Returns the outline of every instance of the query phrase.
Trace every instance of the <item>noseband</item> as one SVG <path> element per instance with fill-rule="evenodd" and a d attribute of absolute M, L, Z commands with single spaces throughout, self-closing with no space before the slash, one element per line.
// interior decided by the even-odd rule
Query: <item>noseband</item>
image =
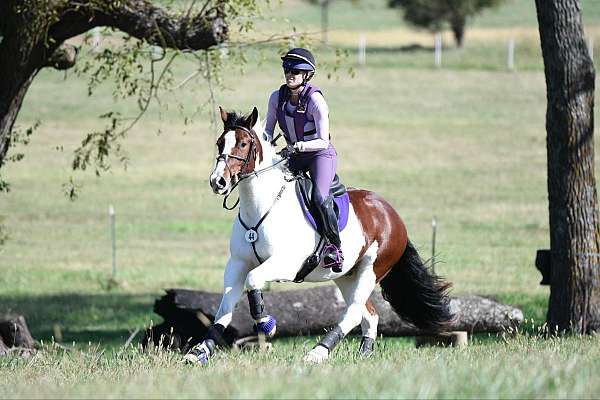
<path fill-rule="evenodd" d="M 237 125 L 232 126 L 228 127 L 229 129 L 224 130 L 223 135 L 230 130 L 240 129 L 250 135 L 251 139 L 250 148 L 246 157 L 247 158 L 243 158 L 238 156 L 223 153 L 218 155 L 216 159 L 218 164 L 219 161 L 223 161 L 233 178 L 233 175 L 227 163 L 227 158 L 232 158 L 244 162 L 239 174 L 243 176 L 249 173 L 243 171 L 248 167 L 251 159 L 251 156 L 254 161 L 256 160 L 256 151 L 255 134 L 249 129 L 245 127 Z"/>

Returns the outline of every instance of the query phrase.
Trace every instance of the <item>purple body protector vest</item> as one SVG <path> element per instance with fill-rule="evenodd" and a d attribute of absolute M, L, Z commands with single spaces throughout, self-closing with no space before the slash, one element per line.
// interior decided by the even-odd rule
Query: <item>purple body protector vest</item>
<path fill-rule="evenodd" d="M 289 99 L 289 91 L 286 85 L 282 85 L 279 90 L 277 113 L 277 118 L 279 126 L 286 136 L 288 143 L 291 136 L 287 128 L 286 115 L 294 118 L 294 125 L 297 141 L 304 141 L 304 135 L 314 135 L 315 131 L 304 132 L 304 126 L 307 120 L 306 113 L 311 96 L 314 92 L 318 92 L 322 94 L 321 90 L 317 87 L 307 83 L 299 98 L 299 102 L 297 107 L 293 114 L 289 114 L 286 109 L 285 104 Z M 347 225 L 349 213 L 349 195 L 346 193 L 339 197 L 335 197 L 334 201 L 339 211 L 338 225 L 341 232 Z M 303 200 L 300 193 L 297 191 L 298 200 L 304 212 L 305 217 L 315 230 L 317 230 L 317 225 L 309 209 Z M 312 158 L 314 153 L 300 153 L 297 157 L 308 158 Z M 329 148 L 320 151 L 317 153 L 326 152 L 336 152 L 330 142 Z"/>
<path fill-rule="evenodd" d="M 307 83 L 304 88 L 299 97 L 299 103 L 292 115 L 286 110 L 285 103 L 289 100 L 290 92 L 285 84 L 281 86 L 279 90 L 277 112 L 277 120 L 280 128 L 287 137 L 288 143 L 291 136 L 291 134 L 288 130 L 285 116 L 293 117 L 295 130 L 297 141 L 304 141 L 304 134 L 310 135 L 316 133 L 316 126 L 314 131 L 308 132 L 304 132 L 304 127 L 307 120 L 306 110 L 308 109 L 308 105 L 311 100 L 311 95 L 316 92 L 322 93 L 319 88 L 308 83 Z"/>

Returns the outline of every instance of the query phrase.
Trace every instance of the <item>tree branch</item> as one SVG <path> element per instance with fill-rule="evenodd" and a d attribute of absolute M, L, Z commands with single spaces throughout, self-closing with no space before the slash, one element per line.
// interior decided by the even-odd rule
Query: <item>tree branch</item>
<path fill-rule="evenodd" d="M 52 55 L 48 60 L 45 66 L 49 66 L 54 68 L 58 70 L 65 70 L 71 68 L 75 65 L 77 60 L 78 48 L 72 45 L 65 43 L 63 43 L 59 48 L 54 51 Z"/>
<path fill-rule="evenodd" d="M 119 1 L 97 0 L 81 0 L 77 1 L 69 1 L 63 9 L 59 10 L 60 16 L 57 21 L 49 28 L 49 36 L 57 43 L 61 43 L 70 38 L 83 33 L 94 27 L 101 26 L 112 27 L 151 44 L 176 49 L 198 50 L 205 49 L 220 43 L 227 39 L 228 31 L 222 6 L 212 7 L 191 16 L 175 16 L 145 0 L 123 0 Z"/>

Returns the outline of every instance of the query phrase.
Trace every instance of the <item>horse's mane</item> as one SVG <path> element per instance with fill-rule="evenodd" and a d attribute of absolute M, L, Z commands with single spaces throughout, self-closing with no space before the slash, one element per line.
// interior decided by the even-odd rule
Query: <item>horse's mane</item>
<path fill-rule="evenodd" d="M 231 111 L 233 112 L 228 112 L 227 122 L 225 123 L 225 127 L 239 126 L 243 126 L 245 122 L 245 121 L 250 115 L 251 114 L 245 115 L 236 111 Z"/>
<path fill-rule="evenodd" d="M 271 163 L 281 160 L 280 156 L 275 154 L 271 147 L 269 142 L 264 140 L 263 135 L 263 127 L 260 118 L 257 122 L 256 127 L 261 128 L 255 132 L 258 138 L 262 142 L 263 151 L 269 153 L 269 158 L 271 158 Z M 228 112 L 228 113 L 227 123 L 226 121 L 225 125 L 225 129 L 235 126 L 243 126 L 246 120 L 252 113 L 245 114 L 235 111 Z M 287 172 L 287 166 L 284 164 L 280 164 L 277 169 L 281 169 L 284 173 Z M 269 150 L 266 149 L 268 145 Z"/>

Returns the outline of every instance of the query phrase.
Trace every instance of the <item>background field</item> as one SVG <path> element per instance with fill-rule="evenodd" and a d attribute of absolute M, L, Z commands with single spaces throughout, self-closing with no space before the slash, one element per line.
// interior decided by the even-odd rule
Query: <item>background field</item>
<path fill-rule="evenodd" d="M 437 271 L 454 283 L 454 294 L 473 293 L 488 295 L 525 309 L 528 333 L 506 343 L 496 338 L 478 338 L 467 350 L 437 349 L 415 350 L 409 339 L 385 339 L 374 359 L 364 362 L 352 358 L 356 343 L 344 345 L 327 366 L 305 367 L 300 362 L 301 355 L 313 345 L 314 337 L 276 341 L 273 355 L 222 354 L 209 370 L 195 370 L 178 365 L 176 357 L 138 354 L 134 349 L 119 350 L 131 332 L 161 318 L 152 313 L 153 300 L 169 287 L 220 290 L 231 221 L 235 214 L 221 210 L 221 200 L 211 193 L 207 180 L 214 158 L 213 142 L 217 134 L 204 113 L 189 127 L 171 110 L 161 115 L 153 108 L 130 133 L 125 145 L 131 159 L 126 172 L 117 167 L 99 179 L 90 172 L 73 174 L 82 187 L 80 198 L 72 203 L 62 194 L 62 184 L 70 178 L 71 153 L 86 132 L 103 127 L 99 115 L 114 108 L 126 115 L 136 115 L 135 103 L 114 101 L 110 87 L 101 88 L 91 99 L 86 96 L 86 77 L 44 70 L 33 83 L 18 121 L 24 128 L 42 119 L 22 162 L 8 166 L 1 172 L 13 184 L 11 193 L 0 198 L 0 212 L 10 230 L 10 239 L 0 251 L 0 307 L 25 315 L 35 338 L 52 341 L 53 325 L 61 325 L 64 342 L 83 351 L 65 353 L 54 349 L 31 360 L 0 359 L 0 397 L 60 396 L 311 397 L 548 397 L 589 397 L 600 392 L 600 381 L 593 374 L 600 366 L 598 337 L 544 340 L 531 335 L 544 317 L 549 289 L 537 285 L 541 277 L 534 266 L 535 250 L 549 246 L 546 180 L 545 119 L 545 86 L 533 1 L 512 1 L 475 19 L 467 32 L 465 49 L 455 50 L 450 36 L 445 36 L 443 69 L 433 68 L 432 35 L 408 28 L 394 11 L 386 10 L 383 0 L 358 3 L 332 2 L 330 45 L 312 44 L 325 68 L 314 81 L 324 89 L 330 107 L 333 139 L 340 155 L 339 172 L 345 184 L 375 190 L 390 200 L 407 223 L 410 235 L 426 259 L 430 256 L 431 218 L 438 218 Z M 264 115 L 268 94 L 282 81 L 275 45 L 250 48 L 244 76 L 235 65 L 225 74 L 225 89 L 216 93 L 218 104 L 247 113 L 255 104 Z M 319 30 L 319 9 L 296 0 L 274 4 L 258 24 L 260 38 L 293 24 L 306 31 Z M 118 288 L 106 290 L 111 267 L 108 204 L 114 204 L 117 214 Z M 167 106 L 174 96 L 190 107 L 206 103 L 206 83 L 198 83 L 165 96 Z M 600 34 L 600 1 L 582 1 L 587 34 L 593 39 Z M 343 68 L 329 78 L 336 48 L 350 52 L 343 65 L 354 68 L 355 78 Z M 355 49 L 360 31 L 365 33 L 368 42 L 367 65 L 357 67 Z M 506 70 L 506 42 L 510 36 L 516 39 L 516 71 Z M 180 59 L 175 67 L 178 80 L 195 70 L 193 59 Z M 299 288 L 290 284 L 273 286 L 274 290 Z"/>

